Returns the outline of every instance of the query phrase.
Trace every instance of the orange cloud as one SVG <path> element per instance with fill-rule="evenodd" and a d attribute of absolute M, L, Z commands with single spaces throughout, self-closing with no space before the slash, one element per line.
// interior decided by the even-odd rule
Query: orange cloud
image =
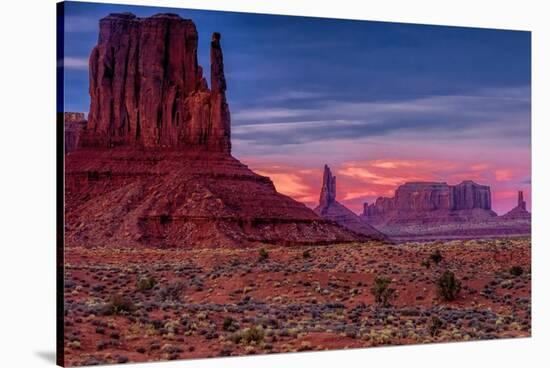
<path fill-rule="evenodd" d="M 491 185 L 493 197 L 493 206 L 500 214 L 514 207 L 517 196 L 517 190 L 524 190 L 529 204 L 530 194 L 529 185 L 521 184 L 523 177 L 529 176 L 528 168 L 523 171 L 514 170 L 500 166 L 496 163 L 451 162 L 447 160 L 427 159 L 403 159 L 389 158 L 385 159 L 358 161 L 345 161 L 330 165 L 337 178 L 337 199 L 349 208 L 357 213 L 361 212 L 365 202 L 371 203 L 381 196 L 392 197 L 398 186 L 411 181 L 435 181 L 456 184 L 464 180 L 473 180 L 481 184 Z M 315 167 L 291 165 L 278 162 L 265 162 L 258 159 L 250 158 L 243 160 L 256 172 L 262 175 L 270 177 L 278 191 L 312 207 L 317 205 L 322 182 L 322 163 Z"/>

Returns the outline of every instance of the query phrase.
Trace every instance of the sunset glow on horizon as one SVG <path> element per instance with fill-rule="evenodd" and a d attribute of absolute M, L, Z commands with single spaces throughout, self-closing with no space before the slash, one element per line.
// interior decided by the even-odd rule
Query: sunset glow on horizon
<path fill-rule="evenodd" d="M 517 185 L 513 184 L 524 177 L 528 168 L 508 169 L 487 163 L 479 164 L 459 164 L 442 161 L 387 159 L 389 160 L 356 161 L 344 162 L 334 165 L 329 165 L 337 179 L 337 200 L 359 215 L 362 211 L 364 202 L 372 203 L 379 197 L 393 197 L 397 187 L 405 183 L 414 181 L 443 182 L 454 185 L 466 180 L 472 180 L 479 184 L 491 186 L 493 210 L 502 215 L 517 205 L 517 191 L 522 189 L 529 210 L 531 198 L 530 184 Z M 263 163 L 253 160 L 249 162 L 245 159 L 250 168 L 259 174 L 270 177 L 278 191 L 313 208 L 317 206 L 322 183 L 323 165 L 314 168 L 289 166 L 284 164 Z"/>

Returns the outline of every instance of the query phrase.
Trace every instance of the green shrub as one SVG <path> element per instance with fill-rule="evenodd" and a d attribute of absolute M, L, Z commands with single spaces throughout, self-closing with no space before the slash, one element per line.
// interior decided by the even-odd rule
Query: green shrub
<path fill-rule="evenodd" d="M 262 247 L 259 251 L 259 259 L 260 261 L 264 261 L 268 259 L 269 255 L 269 253 L 263 248 Z"/>
<path fill-rule="evenodd" d="M 389 307 L 392 301 L 396 296 L 396 290 L 390 287 L 391 281 L 389 278 L 381 277 L 376 277 L 374 284 L 371 289 L 371 293 L 375 298 L 375 302 L 379 305 L 383 307 Z"/>
<path fill-rule="evenodd" d="M 138 291 L 145 291 L 150 290 L 156 285 L 156 281 L 154 277 L 145 276 L 145 277 L 140 278 L 137 282 L 136 287 Z"/>
<path fill-rule="evenodd" d="M 517 277 L 522 275 L 524 271 L 522 267 L 520 266 L 512 266 L 509 271 L 512 276 Z"/>
<path fill-rule="evenodd" d="M 430 260 L 434 262 L 437 265 L 442 261 L 443 257 L 439 249 L 437 249 L 429 256 Z"/>
<path fill-rule="evenodd" d="M 442 299 L 448 301 L 455 300 L 459 293 L 461 289 L 461 283 L 455 276 L 453 272 L 446 270 L 438 279 L 436 282 L 437 291 L 437 295 Z"/>

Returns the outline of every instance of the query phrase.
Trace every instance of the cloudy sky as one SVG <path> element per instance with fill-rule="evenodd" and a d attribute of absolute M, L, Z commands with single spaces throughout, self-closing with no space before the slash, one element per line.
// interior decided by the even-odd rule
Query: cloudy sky
<path fill-rule="evenodd" d="M 194 20 L 199 32 L 199 63 L 209 70 L 209 41 L 212 31 L 221 32 L 232 121 L 233 154 L 255 171 L 271 177 L 278 190 L 312 206 L 318 201 L 323 165 L 327 163 L 337 177 L 337 199 L 358 213 L 364 201 L 372 202 L 379 196 L 391 196 L 397 186 L 407 181 L 439 181 L 455 184 L 468 179 L 492 186 L 494 210 L 502 214 L 515 205 L 518 190 L 524 190 L 530 208 L 531 164 L 530 154 L 531 116 L 531 40 L 528 32 L 281 16 L 85 3 L 66 3 L 65 26 L 65 111 L 88 111 L 88 56 L 97 39 L 99 19 L 112 12 L 130 11 L 139 16 L 148 16 L 161 12 L 172 12 Z"/>

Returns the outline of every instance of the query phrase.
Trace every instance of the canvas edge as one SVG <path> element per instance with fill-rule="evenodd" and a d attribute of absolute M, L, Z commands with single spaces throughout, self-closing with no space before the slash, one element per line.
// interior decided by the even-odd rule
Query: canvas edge
<path fill-rule="evenodd" d="M 64 51 L 64 32 L 65 2 L 58 2 L 56 5 L 56 364 L 60 366 L 65 366 L 64 345 L 64 238 L 64 116 L 64 69 L 63 65 Z"/>

